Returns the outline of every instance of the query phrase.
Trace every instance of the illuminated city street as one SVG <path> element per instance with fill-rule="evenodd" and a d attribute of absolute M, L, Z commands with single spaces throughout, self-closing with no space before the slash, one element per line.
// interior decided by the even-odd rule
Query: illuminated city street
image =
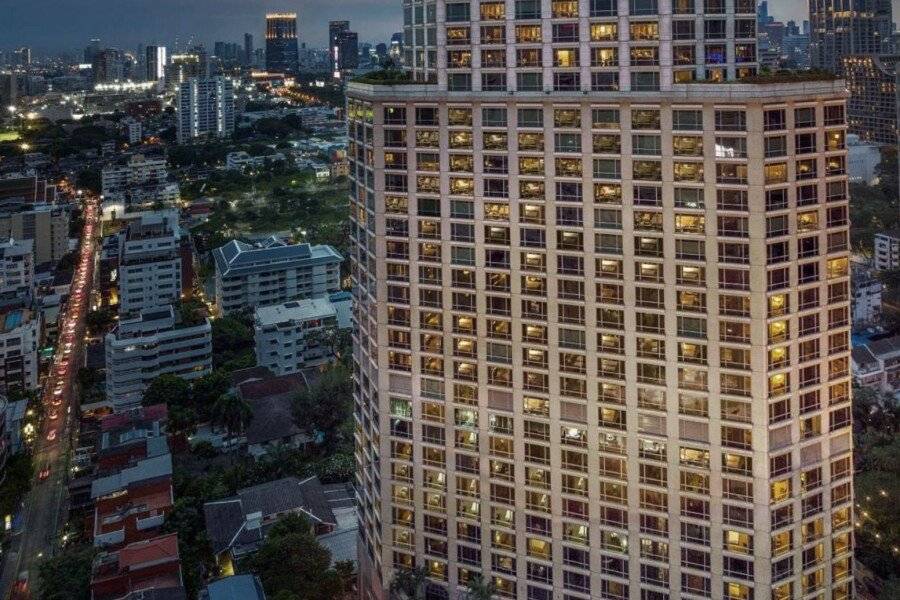
<path fill-rule="evenodd" d="M 82 361 L 85 317 L 88 311 L 96 246 L 95 236 L 98 225 L 99 198 L 89 194 L 84 201 L 84 224 L 77 263 L 72 282 L 71 292 L 65 313 L 60 320 L 60 334 L 51 369 L 47 374 L 43 387 L 42 402 L 45 416 L 40 430 L 35 432 L 34 451 L 35 477 L 33 487 L 24 502 L 21 533 L 13 537 L 3 567 L 2 590 L 12 590 L 14 599 L 32 597 L 31 581 L 37 561 L 55 550 L 62 540 L 58 539 L 60 527 L 64 522 L 61 512 L 65 498 L 68 461 L 73 429 L 73 424 L 77 423 L 77 397 L 73 389 L 79 366 Z"/>

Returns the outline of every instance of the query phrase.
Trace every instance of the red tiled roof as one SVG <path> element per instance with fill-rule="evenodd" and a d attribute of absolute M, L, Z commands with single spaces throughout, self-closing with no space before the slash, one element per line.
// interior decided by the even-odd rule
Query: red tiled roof
<path fill-rule="evenodd" d="M 174 560 L 178 560 L 179 556 L 178 549 L 178 537 L 176 532 L 145 541 L 137 542 L 127 545 L 119 551 L 119 563 L 120 569 L 139 567 L 147 563 Z"/>
<path fill-rule="evenodd" d="M 165 404 L 158 404 L 141 408 L 134 411 L 129 411 L 107 415 L 101 418 L 101 431 L 107 431 L 125 426 L 136 420 L 153 422 L 167 419 L 167 408 Z"/>
<path fill-rule="evenodd" d="M 246 381 L 237 386 L 241 397 L 246 401 L 251 401 L 278 395 L 294 393 L 298 392 L 306 387 L 306 381 L 302 373 L 293 374 L 262 379 Z"/>

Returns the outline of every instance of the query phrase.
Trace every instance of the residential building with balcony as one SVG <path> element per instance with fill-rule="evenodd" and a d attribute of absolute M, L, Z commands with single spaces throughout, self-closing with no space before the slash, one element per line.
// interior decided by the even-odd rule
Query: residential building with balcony
<path fill-rule="evenodd" d="M 182 290 L 181 230 L 178 223 L 177 213 L 160 212 L 156 213 L 145 213 L 129 223 L 118 236 L 118 257 L 117 268 L 119 309 L 120 315 L 132 315 L 140 312 L 173 304 L 179 302 Z"/>
<path fill-rule="evenodd" d="M 0 394 L 8 395 L 9 390 L 16 388 L 27 391 L 38 389 L 39 360 L 38 354 L 41 332 L 41 322 L 40 313 L 21 307 L 12 307 L 0 313 Z"/>
<path fill-rule="evenodd" d="M 215 264 L 215 294 L 218 311 L 223 315 L 247 311 L 260 306 L 266 306 L 325 295 L 340 290 L 340 268 L 343 258 L 338 251 L 328 245 L 289 244 L 274 238 L 263 244 L 252 245 L 236 240 L 212 251 Z"/>
<path fill-rule="evenodd" d="M 329 363 L 333 358 L 333 349 L 328 339 L 339 327 L 336 309 L 327 296 L 292 301 L 282 304 L 258 307 L 255 312 L 254 326 L 257 366 L 268 368 L 272 373 L 279 376 L 298 372 L 303 369 Z"/>
<path fill-rule="evenodd" d="M 891 270 L 900 268 L 900 230 L 897 230 L 880 233 L 876 233 L 874 237 L 874 266 L 877 271 Z"/>
<path fill-rule="evenodd" d="M 211 325 L 207 318 L 195 323 L 185 323 L 178 320 L 172 305 L 141 312 L 136 316 L 120 320 L 117 327 L 105 337 L 107 399 L 116 413 L 140 405 L 143 393 L 152 380 L 164 374 L 170 374 L 189 380 L 200 378 L 212 371 L 212 350 Z"/>

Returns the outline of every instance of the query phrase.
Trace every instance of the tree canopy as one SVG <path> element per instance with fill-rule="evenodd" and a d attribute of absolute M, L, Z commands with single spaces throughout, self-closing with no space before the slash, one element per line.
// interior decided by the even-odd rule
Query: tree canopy
<path fill-rule="evenodd" d="M 352 384 L 349 370 L 341 364 L 336 364 L 323 373 L 318 381 L 298 394 L 294 404 L 294 415 L 297 426 L 311 436 L 319 436 L 326 445 L 335 442 L 341 427 L 350 417 L 353 407 Z"/>
<path fill-rule="evenodd" d="M 299 600 L 341 600 L 352 588 L 352 568 L 342 563 L 331 568 L 331 556 L 329 551 L 318 543 L 312 532 L 309 522 L 303 516 L 293 515 L 284 518 L 273 526 L 260 550 L 246 560 L 242 567 L 258 575 L 267 594 L 276 598 L 295 598 Z"/>
<path fill-rule="evenodd" d="M 39 600 L 91 600 L 90 582 L 92 562 L 96 552 L 92 546 L 74 546 L 42 561 L 38 568 L 38 588 L 40 592 Z"/>

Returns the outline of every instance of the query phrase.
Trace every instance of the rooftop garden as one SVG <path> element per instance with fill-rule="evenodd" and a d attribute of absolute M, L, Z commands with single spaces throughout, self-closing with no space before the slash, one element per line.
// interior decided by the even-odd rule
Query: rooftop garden
<path fill-rule="evenodd" d="M 780 69 L 775 71 L 768 70 L 764 70 L 755 75 L 733 80 L 723 80 L 719 81 L 705 80 L 691 81 L 687 83 L 706 84 L 768 84 L 834 81 L 840 78 L 830 71 L 815 69 L 801 71 Z"/>
<path fill-rule="evenodd" d="M 394 68 L 368 72 L 354 79 L 353 82 L 366 84 L 379 85 L 402 85 L 418 83 L 413 80 L 409 72 Z"/>

